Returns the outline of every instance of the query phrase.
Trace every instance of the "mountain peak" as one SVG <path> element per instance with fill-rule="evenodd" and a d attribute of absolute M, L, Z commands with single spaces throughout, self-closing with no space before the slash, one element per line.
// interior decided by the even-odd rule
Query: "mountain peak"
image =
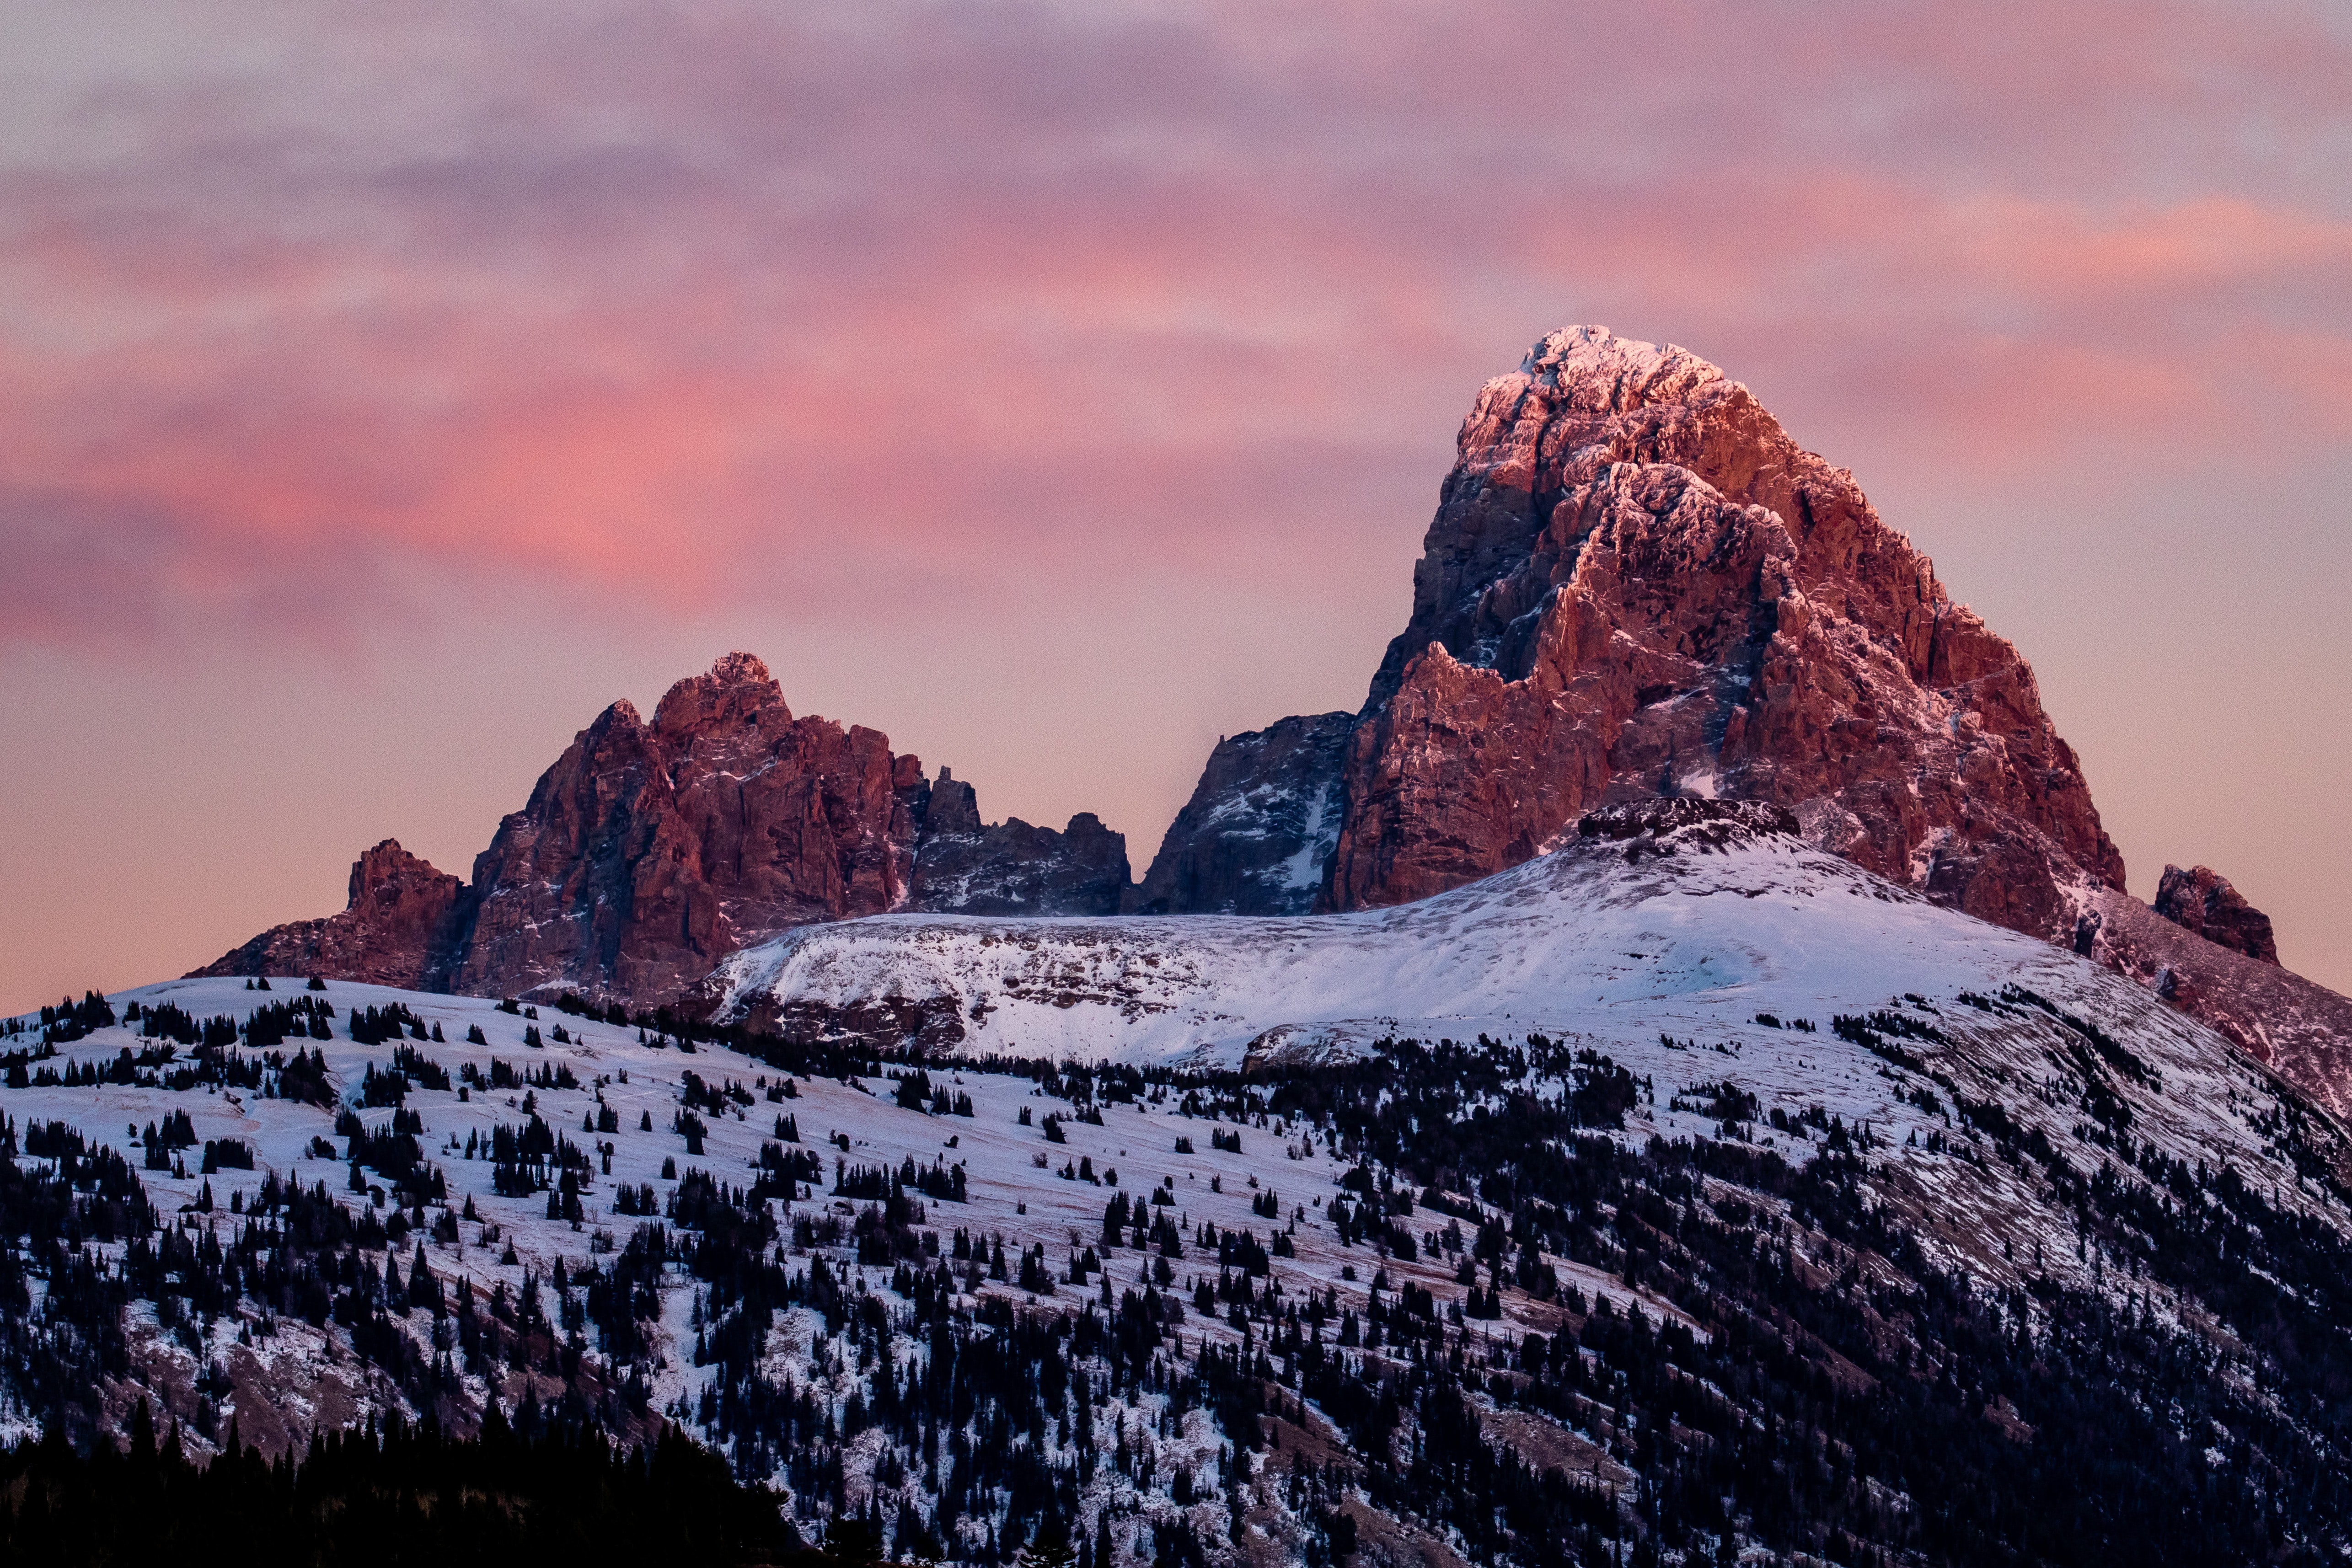
<path fill-rule="evenodd" d="M 350 877 L 348 907 L 357 907 L 367 895 L 391 885 L 406 883 L 424 884 L 444 880 L 454 884 L 461 880 L 439 871 L 423 859 L 406 851 L 396 839 L 387 838 L 362 852 L 352 867 Z"/>
<path fill-rule="evenodd" d="M 793 715 L 767 664 L 740 650 L 670 686 L 647 727 L 626 698 L 611 703 L 539 779 L 524 809 L 507 817 L 474 863 L 471 887 L 384 840 L 362 855 L 351 873 L 351 905 L 340 915 L 273 927 L 200 971 L 205 975 L 310 974 L 497 996 L 566 988 L 643 1005 L 675 1002 L 730 951 L 802 924 L 914 907 L 952 907 L 966 913 L 1113 914 L 1129 880 L 1124 838 L 1081 812 L 1063 833 L 1018 822 L 983 824 L 972 789 L 941 768 L 936 786 L 878 730 Z"/>
<path fill-rule="evenodd" d="M 1718 367 L 1680 347 L 1618 338 L 1602 325 L 1577 325 L 1558 329 L 1538 340 L 1523 358 L 1517 375 L 1568 405 L 1590 412 L 1622 413 L 1643 405 L 1681 401 L 1701 387 L 1727 380 Z"/>
<path fill-rule="evenodd" d="M 1800 446 L 1748 388 L 1686 348 L 1622 338 L 1597 324 L 1548 332 L 1512 371 L 1483 384 L 1460 428 L 1457 460 L 1426 534 L 1406 626 L 1389 646 L 1360 711 L 1307 754 L 1222 747 L 1160 854 L 1148 904 L 1170 910 L 1265 907 L 1234 891 L 1313 881 L 1318 908 L 1346 910 L 1419 900 L 1517 864 L 1559 844 L 1594 810 L 1672 796 L 1750 801 L 1790 814 L 1808 841 L 1938 901 L 2020 931 L 2070 943 L 2087 890 L 2121 883 L 2125 868 L 2022 656 L 1945 591 L 1927 557 L 1881 518 L 1848 471 Z M 1265 834 L 1259 800 L 1316 803 L 1318 833 Z"/>
<path fill-rule="evenodd" d="M 715 661 L 709 673 L 709 679 L 723 686 L 744 685 L 776 685 L 770 669 L 757 655 L 739 650 L 725 653 Z"/>
<path fill-rule="evenodd" d="M 1421 898 L 1538 854 L 1595 807 L 1675 794 L 1755 800 L 1793 812 L 1810 841 L 1974 915 L 2048 938 L 2072 932 L 2077 886 L 2122 881 L 2123 861 L 2104 831 L 2074 753 L 2057 735 L 2021 655 L 1946 593 L 1928 559 L 1879 517 L 1849 473 L 1798 445 L 1748 390 L 1687 350 L 1620 339 L 1601 327 L 1570 327 L 1539 340 L 1517 371 L 1485 384 L 1462 428 L 1459 458 L 1427 535 L 1408 626 L 1391 644 L 1348 752 L 1345 816 L 1323 896 L 1342 909 Z"/>
<path fill-rule="evenodd" d="M 395 839 L 386 839 L 362 852 L 351 868 L 347 908 L 331 916 L 290 923 L 262 933 L 191 976 L 326 975 L 384 985 L 424 988 L 437 983 L 475 908 L 473 893 L 461 879 L 407 852 Z"/>
<path fill-rule="evenodd" d="M 793 717 L 778 684 L 762 660 L 752 654 L 737 650 L 719 657 L 706 674 L 686 677 L 671 686 L 656 707 L 653 728 L 662 734 L 707 730 L 733 724 L 754 724 L 763 714 L 778 724 L 789 724 Z"/>

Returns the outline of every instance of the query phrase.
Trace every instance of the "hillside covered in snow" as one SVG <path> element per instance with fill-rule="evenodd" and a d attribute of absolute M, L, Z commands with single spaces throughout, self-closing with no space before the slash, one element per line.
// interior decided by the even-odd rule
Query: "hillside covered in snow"
<path fill-rule="evenodd" d="M 467 1430 L 492 1406 L 527 1432 L 587 1422 L 637 1438 L 673 1423 L 767 1486 L 804 1540 L 860 1520 L 898 1555 L 992 1564 L 1063 1537 L 1084 1562 L 1538 1563 L 1611 1561 L 2284 1561 L 2352 1545 L 2342 1387 L 2352 1374 L 2352 1220 L 2341 1128 L 2261 1065 L 2131 984 L 2041 942 L 1942 910 L 1780 832 L 1768 810 L 1679 803 L 1604 815 L 1552 856 L 1415 906 L 1293 921 L 875 919 L 800 931 L 727 970 L 733 1023 L 278 977 L 177 980 L 9 1021 L 0 1051 L 0 1420 L 14 1433 L 117 1431 L 143 1397 L 197 1455 L 236 1439 L 274 1452 L 393 1411 Z"/>
<path fill-rule="evenodd" d="M 808 1038 L 857 1039 L 880 1047 L 1230 1070 L 1286 1057 L 1360 1054 L 1383 1037 L 1459 1038 L 1537 1031 L 1607 1038 L 1619 1051 L 1653 1049 L 1661 1031 L 1738 1047 L 1754 1071 L 1790 1051 L 1785 1032 L 1757 1027 L 1754 1015 L 1812 1016 L 1866 1009 L 1905 991 L 1997 991 L 2009 983 L 2105 1009 L 2181 1039 L 2208 1037 L 2146 992 L 2043 941 L 1965 916 L 1804 842 L 1787 815 L 1767 807 L 1683 800 L 1636 803 L 1594 813 L 1552 853 L 1447 894 L 1392 908 L 1287 918 L 1195 916 L 993 920 L 908 914 L 803 927 L 727 960 L 709 984 L 716 1014 Z"/>

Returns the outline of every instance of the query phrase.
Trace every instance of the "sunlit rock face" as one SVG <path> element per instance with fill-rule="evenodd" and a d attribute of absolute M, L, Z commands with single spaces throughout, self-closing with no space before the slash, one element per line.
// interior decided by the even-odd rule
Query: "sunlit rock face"
<path fill-rule="evenodd" d="M 726 956 L 801 925 L 909 908 L 996 914 L 1114 914 L 1129 886 L 1124 839 L 1084 813 L 1061 833 L 1018 821 L 982 824 L 972 790 L 942 769 L 936 786 L 879 731 L 792 714 L 778 683 L 760 659 L 739 652 L 669 688 L 648 724 L 625 699 L 609 706 L 540 778 L 525 808 L 504 818 L 467 884 L 385 843 L 354 867 L 352 906 L 341 915 L 274 928 L 223 957 L 204 974 L 310 973 L 492 997 L 564 989 L 641 1006 L 677 1002 Z"/>
<path fill-rule="evenodd" d="M 1682 795 L 1762 800 L 1794 811 L 1810 841 L 1953 906 L 2020 930 L 2064 940 L 2089 889 L 2124 877 L 2074 755 L 2044 714 L 2031 667 L 1937 582 L 1929 560 L 1880 518 L 1848 473 L 1800 448 L 1748 390 L 1697 356 L 1580 327 L 1551 334 L 1476 397 L 1417 567 L 1410 623 L 1391 644 L 1333 769 L 1342 813 L 1318 894 L 1320 907 L 1344 910 L 1423 898 L 1544 853 L 1586 811 L 1615 801 Z M 1244 777 L 1223 791 L 1237 800 L 1259 782 Z"/>

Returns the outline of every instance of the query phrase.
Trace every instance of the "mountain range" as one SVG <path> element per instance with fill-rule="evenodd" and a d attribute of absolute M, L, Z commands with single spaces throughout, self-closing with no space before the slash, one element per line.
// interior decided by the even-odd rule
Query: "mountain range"
<path fill-rule="evenodd" d="M 1120 835 L 1083 812 L 1060 830 L 982 820 L 971 786 L 892 750 L 879 732 L 794 715 L 764 664 L 740 652 L 670 688 L 648 724 L 623 699 L 580 733 L 459 881 L 385 841 L 355 862 L 346 910 L 266 931 L 196 974 L 310 974 L 488 997 L 574 993 L 635 1007 L 707 1005 L 719 965 L 803 925 L 888 914 L 1057 916 L 1333 914 L 1419 901 L 1550 853 L 1594 808 L 1661 798 L 1751 800 L 1790 811 L 1805 841 L 1947 907 L 2068 947 L 2138 980 L 2338 1110 L 2352 1110 L 2352 1001 L 2280 967 L 2268 921 L 2208 868 L 2167 868 L 2154 908 L 2131 895 L 2076 757 L 2050 720 L 2025 658 L 1945 591 L 1927 557 L 1879 517 L 1850 473 L 1798 446 L 1748 389 L 1697 356 L 1579 326 L 1549 335 L 1474 400 L 1413 574 L 1412 607 L 1357 712 L 1294 716 L 1221 741 L 1139 883 Z"/>
<path fill-rule="evenodd" d="M 562 1542 L 585 1561 L 583 1496 L 644 1540 L 663 1529 L 632 1498 L 703 1517 L 690 1551 L 716 1561 L 1182 1568 L 1549 1568 L 1569 1564 L 2320 1564 L 2352 1549 L 2352 1004 L 2282 967 L 2272 924 L 2210 868 L 2168 866 L 2141 902 L 2023 658 L 1950 596 L 1844 472 L 1796 446 L 1748 392 L 1696 356 L 1581 328 L 1550 335 L 1476 397 L 1415 572 L 1412 610 L 1357 711 L 1292 716 L 1221 740 L 1141 878 L 1103 822 L 985 821 L 972 787 L 864 729 L 793 713 L 764 664 L 740 652 L 670 688 L 648 719 L 618 701 L 580 732 L 460 879 L 384 841 L 359 857 L 343 912 L 272 928 L 194 975 L 0 1019 L 0 1554 L 45 1561 L 163 1522 L 182 1542 L 236 1530 L 378 1561 L 394 1540 Z"/>

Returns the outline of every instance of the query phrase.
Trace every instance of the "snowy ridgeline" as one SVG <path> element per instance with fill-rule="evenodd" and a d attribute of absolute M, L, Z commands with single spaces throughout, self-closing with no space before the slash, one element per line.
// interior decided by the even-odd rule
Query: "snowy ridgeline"
<path fill-rule="evenodd" d="M 1662 1033 L 1743 1048 L 1759 1090 L 1820 1097 L 1807 1042 L 1755 1028 L 1756 1015 L 1818 1019 L 1870 1009 L 1906 992 L 1945 997 L 2021 986 L 2068 1008 L 2164 1035 L 2168 1050 L 2209 1057 L 2215 1040 L 2126 981 L 2048 943 L 1945 909 L 1790 835 L 1704 816 L 1665 833 L 1580 837 L 1528 863 L 1419 904 L 1334 915 L 984 919 L 909 914 L 805 926 L 725 960 L 709 985 L 720 1019 L 788 1021 L 788 1032 L 948 1049 L 967 1059 L 1003 1056 L 1224 1071 L 1279 1060 L 1360 1056 L 1379 1039 L 1590 1035 L 1637 1051 Z M 920 1016 L 921 1030 L 894 1038 L 887 1022 Z"/>
<path fill-rule="evenodd" d="M 835 979 L 895 944 L 900 977 L 933 975 L 984 1021 L 965 1047 L 1037 1060 L 888 1065 L 858 1047 L 681 1041 L 636 1024 L 342 983 L 177 981 L 117 995 L 96 1028 L 23 1020 L 0 1092 L 24 1173 L 79 1185 L 77 1212 L 12 1189 L 7 1423 L 117 1424 L 142 1393 L 182 1420 L 199 1452 L 227 1430 L 272 1446 L 389 1407 L 468 1421 L 487 1402 L 635 1427 L 673 1418 L 783 1492 L 799 1519 L 871 1512 L 903 1553 L 993 1562 L 1042 1528 L 1067 1530 L 1087 1557 L 1217 1559 L 1260 1547 L 1313 1562 L 1362 1548 L 1538 1559 L 1544 1541 L 1821 1550 L 1827 1527 L 1779 1492 L 1814 1484 L 1769 1462 L 1711 1481 L 1717 1504 L 1662 1510 L 1699 1449 L 1655 1434 L 1695 1429 L 1722 1456 L 1801 1409 L 1853 1458 L 1841 1484 L 1902 1500 L 1864 1535 L 1896 1542 L 1935 1505 L 1900 1464 L 1864 1483 L 1874 1445 L 1948 1416 L 1938 1378 L 1961 1388 L 1961 1436 L 2044 1422 L 2026 1366 L 2095 1310 L 2160 1341 L 2251 1356 L 2210 1259 L 2304 1238 L 2263 1267 L 2315 1312 L 2347 1218 L 2329 1173 L 2337 1134 L 2259 1068 L 2137 989 L 2043 946 L 1930 907 L 1830 858 L 1773 838 L 1637 857 L 1591 844 L 1412 909 L 1298 922 L 866 920 L 745 957 L 739 995 L 811 963 Z M 1817 1379 L 1937 1392 L 1919 1409 L 1820 1414 Z M 1750 1346 L 1746 1324 L 1808 1322 L 1789 1350 Z M 1342 1048 L 1307 1062 L 1265 1047 L 1284 1032 Z M 2203 1420 L 2247 1443 L 2252 1413 L 2206 1409 Z M 1500 1044 L 1372 1049 L 1378 1036 L 1477 1041 Z M 2326 1433 L 2293 1429 L 2312 1461 L 2336 1453 Z M 2092 1384 L 2110 1343 L 2069 1350 Z M 2118 1409 L 2147 1404 L 2118 1359 Z M 1909 1338 L 1868 1328 L 1900 1312 Z"/>

